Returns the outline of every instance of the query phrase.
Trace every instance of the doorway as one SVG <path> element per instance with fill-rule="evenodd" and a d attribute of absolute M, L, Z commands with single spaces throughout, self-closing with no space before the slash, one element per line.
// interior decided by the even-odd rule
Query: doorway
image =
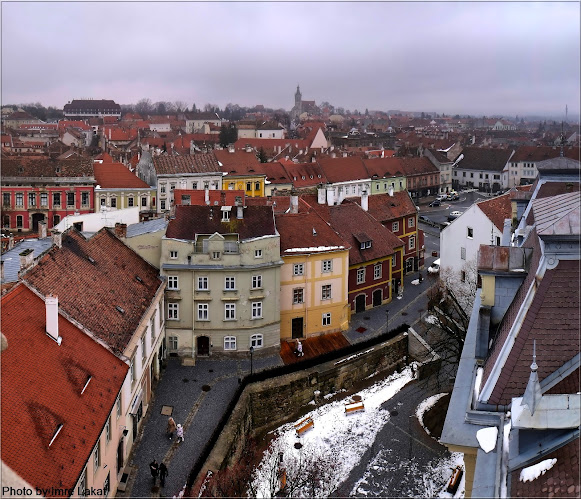
<path fill-rule="evenodd" d="M 298 317 L 300 318 L 293 318 L 292 321 L 291 325 L 292 337 L 293 339 L 298 338 L 302 338 L 303 336 L 303 325 L 304 321 L 302 317 Z"/>
<path fill-rule="evenodd" d="M 210 342 L 210 340 L 208 336 L 199 336 L 197 339 L 197 355 L 200 356 L 209 356 Z"/>
<path fill-rule="evenodd" d="M 382 290 L 378 289 L 373 292 L 373 305 L 374 307 L 379 306 L 382 304 Z"/>
<path fill-rule="evenodd" d="M 119 474 L 123 468 L 124 464 L 123 449 L 124 451 L 124 439 L 123 436 L 119 442 L 117 452 L 117 474 Z"/>
<path fill-rule="evenodd" d="M 365 294 L 361 294 L 356 297 L 355 302 L 355 312 L 357 313 L 365 311 L 366 307 L 366 296 Z"/>
<path fill-rule="evenodd" d="M 39 222 L 46 220 L 44 214 L 38 213 L 34 213 L 32 216 L 32 230 L 34 231 L 38 231 L 38 226 Z"/>

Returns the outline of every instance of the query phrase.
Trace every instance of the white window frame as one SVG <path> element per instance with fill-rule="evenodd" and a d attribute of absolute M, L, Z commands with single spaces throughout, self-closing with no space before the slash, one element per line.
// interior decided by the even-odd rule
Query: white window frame
<path fill-rule="evenodd" d="M 415 238 L 415 236 L 410 236 L 409 240 L 408 241 L 408 246 L 409 250 L 411 250 L 415 249 L 416 245 Z"/>
<path fill-rule="evenodd" d="M 321 285 L 321 300 L 330 300 L 332 297 L 332 286 L 331 284 Z"/>
<path fill-rule="evenodd" d="M 252 278 L 252 289 L 258 289 L 262 288 L 262 275 L 253 275 Z"/>
<path fill-rule="evenodd" d="M 374 266 L 374 279 L 376 280 L 381 278 L 382 276 L 382 264 L 380 263 L 376 263 Z"/>
<path fill-rule="evenodd" d="M 209 319 L 209 304 L 207 303 L 198 303 L 197 306 L 197 320 L 200 321 L 208 321 Z"/>
<path fill-rule="evenodd" d="M 264 346 L 263 339 L 263 335 L 261 334 L 255 334 L 250 337 L 250 346 L 256 349 L 262 348 Z"/>
<path fill-rule="evenodd" d="M 94 472 L 96 473 L 99 468 L 101 463 L 100 450 L 100 438 L 99 438 L 94 449 L 93 458 Z"/>
<path fill-rule="evenodd" d="M 263 253 L 262 249 L 256 249 L 254 252 L 254 258 L 261 258 L 263 257 Z"/>
<path fill-rule="evenodd" d="M 252 302 L 252 306 L 251 315 L 252 319 L 262 319 L 263 317 L 263 305 L 262 301 Z"/>
<path fill-rule="evenodd" d="M 178 337 L 176 336 L 168 336 L 168 346 L 169 350 L 177 350 L 178 348 Z"/>
<path fill-rule="evenodd" d="M 391 259 L 391 267 L 394 268 L 396 267 L 397 263 L 397 256 L 398 255 L 394 254 Z"/>
<path fill-rule="evenodd" d="M 300 276 L 304 275 L 304 265 L 303 263 L 299 263 L 297 264 L 293 264 L 293 276 Z"/>
<path fill-rule="evenodd" d="M 357 284 L 361 284 L 365 283 L 365 277 L 366 269 L 364 268 L 361 268 L 357 269 L 357 281 L 356 279 Z"/>
<path fill-rule="evenodd" d="M 329 259 L 330 260 L 323 260 L 322 263 L 322 273 L 328 273 L 332 272 L 333 266 L 333 261 Z"/>
<path fill-rule="evenodd" d="M 323 326 L 327 326 L 331 325 L 331 313 L 323 313 L 322 316 L 322 324 Z"/>
<path fill-rule="evenodd" d="M 303 304 L 304 302 L 304 288 L 294 288 L 293 291 L 293 304 Z"/>
<path fill-rule="evenodd" d="M 145 366 L 147 358 L 146 339 L 146 335 L 145 333 L 141 336 L 140 340 L 140 344 L 142 352 L 142 366 Z"/>
<path fill-rule="evenodd" d="M 178 276 L 170 275 L 172 276 L 168 276 L 167 287 L 168 290 L 179 290 L 179 281 Z"/>
<path fill-rule="evenodd" d="M 397 222 L 392 222 L 392 232 L 394 232 L 394 233 L 399 231 L 399 221 L 395 221 Z"/>
<path fill-rule="evenodd" d="M 227 351 L 234 351 L 237 349 L 236 344 L 236 336 L 225 336 L 224 339 L 224 350 Z"/>
<path fill-rule="evenodd" d="M 111 416 L 109 415 L 105 426 L 105 430 L 106 442 L 109 443 L 111 439 Z"/>
<path fill-rule="evenodd" d="M 409 217 L 408 220 L 408 228 L 416 227 L 415 226 L 415 221 L 414 217 Z"/>
<path fill-rule="evenodd" d="M 119 419 L 122 414 L 121 398 L 121 394 L 118 394 L 116 402 L 116 419 Z"/>
<path fill-rule="evenodd" d="M 235 276 L 226 276 L 225 278 L 224 285 L 224 289 L 228 291 L 232 291 L 236 290 L 236 280 Z"/>
<path fill-rule="evenodd" d="M 167 319 L 170 320 L 179 320 L 179 304 L 177 303 L 168 303 L 168 312 Z"/>
<path fill-rule="evenodd" d="M 462 260 L 466 260 L 466 249 L 465 247 L 461 247 L 461 258 Z"/>
<path fill-rule="evenodd" d="M 198 276 L 197 281 L 197 290 L 200 291 L 205 291 L 209 290 L 209 278 L 206 276 Z"/>
<path fill-rule="evenodd" d="M 474 232 L 472 227 L 467 227 L 467 238 L 472 239 L 473 239 L 473 236 Z"/>
<path fill-rule="evenodd" d="M 235 321 L 236 319 L 236 304 L 234 303 L 225 303 L 224 306 L 224 320 L 227 321 Z"/>

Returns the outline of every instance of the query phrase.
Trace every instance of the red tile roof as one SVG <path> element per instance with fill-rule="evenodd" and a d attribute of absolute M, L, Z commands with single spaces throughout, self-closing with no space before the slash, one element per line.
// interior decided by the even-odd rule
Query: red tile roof
<path fill-rule="evenodd" d="M 127 167 L 121 163 L 95 163 L 94 166 L 95 179 L 97 184 L 102 188 L 150 189 L 149 185 L 134 174 Z"/>
<path fill-rule="evenodd" d="M 560 157 L 560 147 L 534 146 L 519 146 L 510 161 L 513 162 L 526 162 L 528 161 L 533 162 L 542 161 L 548 159 Z M 566 147 L 568 148 L 564 148 L 564 156 L 573 159 L 580 160 L 579 148 Z"/>
<path fill-rule="evenodd" d="M 403 217 L 417 215 L 417 210 L 407 191 L 394 192 L 392 196 L 385 194 L 372 195 L 368 196 L 368 212 L 376 219 L 383 223 L 396 220 Z M 360 205 L 360 198 L 350 198 Z"/>
<path fill-rule="evenodd" d="M 189 240 L 195 240 L 196 234 L 223 234 L 238 233 L 241 240 L 276 234 L 272 206 L 249 206 L 243 209 L 243 219 L 237 219 L 237 210 L 233 207 L 229 223 L 221 222 L 221 211 L 218 207 L 206 206 L 182 206 L 176 206 L 175 218 L 170 220 L 166 232 L 166 237 L 171 238 Z"/>
<path fill-rule="evenodd" d="M 45 157 L 40 158 L 39 157 L 2 157 L 2 177 L 30 177 L 34 178 L 47 177 L 87 177 L 91 178 L 94 176 L 93 161 L 88 158 L 78 157 L 69 159 L 59 160 L 50 159 Z"/>
<path fill-rule="evenodd" d="M 577 182 L 547 182 L 542 184 L 536 196 L 536 199 L 550 197 L 571 192 L 576 192 L 580 190 L 581 183 Z"/>
<path fill-rule="evenodd" d="M 328 181 L 326 176 L 323 170 L 318 163 L 301 163 L 281 162 L 282 165 L 292 183 L 295 188 L 299 188 L 312 187 L 322 183 L 327 183 Z"/>
<path fill-rule="evenodd" d="M 505 218 L 511 219 L 512 217 L 511 196 L 509 192 L 500 196 L 482 201 L 476 203 L 477 207 L 487 216 L 500 231 L 503 231 Z"/>
<path fill-rule="evenodd" d="M 401 166 L 406 176 L 420 175 L 425 174 L 439 174 L 439 170 L 427 157 L 423 156 L 424 157 L 407 157 L 399 158 L 401 161 Z"/>
<path fill-rule="evenodd" d="M 278 152 L 278 147 L 284 149 L 289 145 L 295 150 L 297 151 L 301 149 L 304 150 L 310 146 L 310 142 L 305 139 L 274 139 L 252 138 L 241 138 L 236 141 L 234 145 L 236 149 L 243 149 L 248 145 L 254 148 L 258 151 L 262 147 L 267 152 Z"/>
<path fill-rule="evenodd" d="M 262 174 L 266 176 L 266 181 L 271 184 L 288 184 L 292 183 L 292 179 L 287 172 L 281 163 L 277 161 L 278 162 L 261 163 L 257 166 L 256 170 Z"/>
<path fill-rule="evenodd" d="M 501 172 L 506 165 L 513 150 L 511 149 L 494 149 L 471 147 L 467 147 L 462 150 L 464 157 L 458 164 L 456 168 L 463 170 L 476 170 Z"/>
<path fill-rule="evenodd" d="M 259 174 L 261 164 L 254 151 L 248 152 L 244 150 L 235 150 L 232 152 L 226 149 L 221 150 L 214 150 L 213 152 L 220 165 L 221 170 L 229 175 L 238 175 Z"/>
<path fill-rule="evenodd" d="M 116 352 L 123 352 L 132 337 L 144 314 L 153 301 L 158 290 L 163 284 L 158 275 L 158 271 L 118 239 L 107 229 L 102 229 L 89 239 L 85 239 L 80 233 L 71 228 L 62 236 L 62 249 L 54 246 L 39 260 L 38 264 L 27 271 L 23 276 L 23 280 L 43 294 L 58 294 L 60 306 L 71 317 L 87 328 L 107 344 Z M 115 307 L 121 307 L 122 312 Z"/>
<path fill-rule="evenodd" d="M 329 182 L 333 183 L 351 181 L 369 178 L 369 174 L 364 165 L 363 160 L 359 157 L 334 158 L 324 157 L 319 157 L 317 162 L 320 166 Z"/>
<path fill-rule="evenodd" d="M 157 174 L 171 174 L 194 173 L 213 173 L 221 172 L 219 164 L 214 154 L 210 152 L 183 156 L 154 156 L 153 161 Z"/>
<path fill-rule="evenodd" d="M 236 201 L 236 197 L 240 197 L 242 205 L 245 205 L 245 191 L 241 190 L 208 190 L 210 205 L 214 206 L 216 203 L 220 206 L 234 206 Z M 182 195 L 190 196 L 190 205 L 205 205 L 205 190 L 179 189 L 174 189 L 174 201 L 177 206 L 183 204 L 182 199 Z"/>
<path fill-rule="evenodd" d="M 405 176 L 402 158 L 396 157 L 385 157 L 381 158 L 363 159 L 363 163 L 368 173 L 369 178 L 376 175 L 380 178 L 398 176 Z"/>
<path fill-rule="evenodd" d="M 580 448 L 579 437 L 553 452 L 538 459 L 529 465 L 530 466 L 544 460 L 556 459 L 554 466 L 535 479 L 527 482 L 520 481 L 520 475 L 522 467 L 512 471 L 508 496 L 513 497 L 535 498 L 536 497 L 579 498 L 581 491 L 579 468 Z"/>
<path fill-rule="evenodd" d="M 46 334 L 45 304 L 42 299 L 21 283 L 1 298 L 2 333 L 7 337 L 8 347 L 1 355 L 2 435 L 2 460 L 32 486 L 47 489 L 74 488 L 90 456 L 114 404 L 129 367 L 89 336 L 60 315 L 58 319 L 59 335 L 63 338 L 60 346 Z M 63 425 L 61 431 L 49 447 L 59 423 Z M 90 375 L 91 379 L 83 394 L 81 393 Z"/>

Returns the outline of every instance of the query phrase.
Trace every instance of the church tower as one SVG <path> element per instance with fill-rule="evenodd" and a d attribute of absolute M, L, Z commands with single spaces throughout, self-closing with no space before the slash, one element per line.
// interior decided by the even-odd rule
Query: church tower
<path fill-rule="evenodd" d="M 295 104 L 291 112 L 291 119 L 295 119 L 298 120 L 298 118 L 302 112 L 302 94 L 301 94 L 299 85 L 297 83 L 297 89 L 295 95 Z"/>

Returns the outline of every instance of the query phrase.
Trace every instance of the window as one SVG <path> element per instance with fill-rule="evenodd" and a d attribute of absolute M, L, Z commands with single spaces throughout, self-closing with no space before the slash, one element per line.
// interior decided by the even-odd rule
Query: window
<path fill-rule="evenodd" d="M 415 219 L 413 217 L 409 217 L 411 218 L 408 218 L 408 228 L 414 227 L 415 225 Z"/>
<path fill-rule="evenodd" d="M 374 265 L 374 279 L 380 279 L 382 275 L 382 264 L 380 263 L 378 263 Z"/>
<path fill-rule="evenodd" d="M 211 258 L 215 260 L 219 260 L 221 255 L 220 251 L 212 251 Z"/>
<path fill-rule="evenodd" d="M 246 185 L 246 191 L 250 191 L 252 190 L 252 186 L 251 182 L 247 182 Z"/>
<path fill-rule="evenodd" d="M 100 200 L 100 206 L 106 206 L 106 199 L 105 197 L 101 197 Z"/>
<path fill-rule="evenodd" d="M 22 228 L 23 226 L 23 216 L 19 215 L 16 218 L 16 227 L 18 228 Z"/>
<path fill-rule="evenodd" d="M 332 272 L 332 260 L 323 260 L 322 263 L 322 271 L 323 273 L 327 273 Z"/>
<path fill-rule="evenodd" d="M 176 190 L 175 189 L 176 185 L 175 183 L 171 183 L 170 187 L 170 191 Z"/>
<path fill-rule="evenodd" d="M 110 205 L 112 208 L 116 208 L 117 206 L 117 199 L 116 197 L 112 197 L 110 200 Z"/>
<path fill-rule="evenodd" d="M 255 182 L 255 191 L 260 191 L 261 189 L 261 187 L 260 182 Z"/>
<path fill-rule="evenodd" d="M 41 207 L 48 207 L 48 193 L 41 193 L 40 197 L 40 201 Z"/>
<path fill-rule="evenodd" d="M 474 174 L 472 171 L 470 174 L 470 178 L 474 178 Z"/>
<path fill-rule="evenodd" d="M 225 320 L 236 320 L 236 304 L 230 303 L 226 303 L 225 306 Z"/>
<path fill-rule="evenodd" d="M 330 284 L 328 285 L 322 285 L 321 290 L 321 299 L 323 300 L 327 300 L 331 299 L 331 286 Z"/>
<path fill-rule="evenodd" d="M 262 318 L 262 301 L 258 301 L 260 302 L 253 302 L 252 305 L 252 319 L 258 319 Z"/>
<path fill-rule="evenodd" d="M 10 193 L 3 193 L 3 206 L 10 206 L 11 197 Z"/>
<path fill-rule="evenodd" d="M 235 281 L 235 277 L 225 277 L 225 290 L 235 290 L 236 288 Z"/>
<path fill-rule="evenodd" d="M 94 464 L 94 468 L 95 472 L 97 471 L 100 465 L 100 441 L 98 441 L 95 447 L 94 452 L 93 458 Z"/>
<path fill-rule="evenodd" d="M 411 236 L 408 241 L 409 250 L 411 250 L 415 249 L 415 236 Z"/>
<path fill-rule="evenodd" d="M 120 393 L 117 397 L 116 404 L 116 417 L 118 420 L 120 416 L 121 418 L 122 410 L 121 401 L 121 397 Z"/>
<path fill-rule="evenodd" d="M 198 277 L 198 282 L 197 289 L 200 290 L 208 290 L 209 288 L 209 284 L 208 277 L 204 277 Z"/>
<path fill-rule="evenodd" d="M 473 238 L 473 228 L 469 227 L 467 227 L 467 237 L 471 239 Z"/>
<path fill-rule="evenodd" d="M 162 199 L 161 201 L 160 199 L 160 208 L 161 210 L 165 210 L 166 208 L 166 200 Z"/>
<path fill-rule="evenodd" d="M 110 490 L 110 472 L 108 473 L 103 485 L 103 494 L 106 498 L 107 497 Z"/>
<path fill-rule="evenodd" d="M 177 259 L 178 257 L 178 252 L 176 251 L 170 251 L 170 259 Z"/>
<path fill-rule="evenodd" d="M 23 207 L 24 203 L 23 201 L 24 197 L 23 193 L 16 193 L 16 206 L 19 207 Z"/>
<path fill-rule="evenodd" d="M 392 225 L 392 232 L 394 232 L 394 233 L 399 231 L 399 222 L 393 222 Z"/>
<path fill-rule="evenodd" d="M 61 204 L 61 193 L 53 193 L 53 206 L 60 206 Z"/>
<path fill-rule="evenodd" d="M 461 247 L 461 259 L 466 260 L 466 249 L 465 247 Z"/>
<path fill-rule="evenodd" d="M 198 184 L 197 182 L 193 182 L 192 185 L 192 189 L 197 190 L 198 188 Z"/>
<path fill-rule="evenodd" d="M 141 206 L 143 207 L 147 207 L 147 197 L 142 197 L 141 200 Z"/>
<path fill-rule="evenodd" d="M 28 196 L 28 205 L 29 207 L 34 206 L 36 206 L 36 194 L 34 193 L 29 193 Z"/>
<path fill-rule="evenodd" d="M 177 290 L 179 289 L 178 282 L 178 276 L 168 276 L 168 290 Z"/>
<path fill-rule="evenodd" d="M 81 204 L 84 206 L 88 206 L 89 204 L 89 192 L 82 192 L 81 195 Z"/>
<path fill-rule="evenodd" d="M 134 356 L 131 360 L 130 368 L 131 380 L 133 384 L 136 380 L 136 374 L 135 361 Z"/>
<path fill-rule="evenodd" d="M 228 336 L 224 337 L 224 350 L 236 350 L 236 337 L 234 336 Z"/>
<path fill-rule="evenodd" d="M 60 222 L 60 216 L 58 215 L 54 215 L 53 218 L 53 227 L 59 224 Z"/>
<path fill-rule="evenodd" d="M 75 204 L 75 193 L 73 192 L 68 192 L 67 195 L 67 206 L 74 206 Z"/>
<path fill-rule="evenodd" d="M 303 275 L 304 273 L 304 264 L 300 263 L 302 264 L 294 264 L 293 267 L 293 275 L 296 276 Z"/>
<path fill-rule="evenodd" d="M 304 289 L 302 288 L 296 288 L 294 289 L 293 290 L 293 304 L 302 304 L 304 301 Z"/>
<path fill-rule="evenodd" d="M 365 282 L 365 268 L 359 268 L 361 269 L 357 269 L 357 284 L 361 284 Z"/>
<path fill-rule="evenodd" d="M 197 309 L 197 320 L 209 320 L 209 305 L 206 303 L 199 303 Z"/>
<path fill-rule="evenodd" d="M 392 268 L 395 268 L 397 264 L 397 256 L 395 253 L 391 259 L 391 264 Z"/>
<path fill-rule="evenodd" d="M 111 417 L 109 416 L 106 423 L 105 428 L 106 442 L 108 443 L 111 439 Z"/>
<path fill-rule="evenodd" d="M 209 189 L 209 181 L 204 181 L 204 189 Z"/>
<path fill-rule="evenodd" d="M 156 337 L 155 330 L 155 326 L 156 312 L 154 311 L 153 315 L 150 322 L 150 329 L 151 341 L 152 349 L 155 342 Z"/>
<path fill-rule="evenodd" d="M 168 303 L 168 320 L 179 320 L 179 304 L 177 303 Z"/>
<path fill-rule="evenodd" d="M 168 337 L 169 343 L 169 349 L 174 351 L 177 350 L 178 350 L 178 337 L 176 336 L 170 336 Z"/>
<path fill-rule="evenodd" d="M 255 249 L 254 256 L 256 258 L 262 258 L 263 254 L 262 253 L 262 249 L 257 249 L 256 251 Z"/>
<path fill-rule="evenodd" d="M 80 497 L 86 497 L 88 492 L 87 487 L 86 468 L 85 468 L 82 473 L 79 482 L 78 489 L 78 493 Z"/>
<path fill-rule="evenodd" d="M 142 357 L 142 365 L 143 367 L 146 363 L 147 352 L 146 349 L 146 341 L 145 334 L 141 337 L 140 342 Z"/>
<path fill-rule="evenodd" d="M 250 341 L 250 346 L 254 348 L 259 348 L 263 347 L 263 335 L 261 334 L 256 334 L 251 336 Z"/>
<path fill-rule="evenodd" d="M 496 236 L 496 245 L 499 246 L 500 246 L 501 242 L 501 238 L 498 236 Z"/>
<path fill-rule="evenodd" d="M 253 289 L 257 289 L 262 287 L 262 276 L 260 275 L 253 275 L 252 278 L 252 287 Z"/>
<path fill-rule="evenodd" d="M 128 200 L 128 207 L 133 207 L 134 205 L 134 199 L 133 197 L 129 197 Z"/>
<path fill-rule="evenodd" d="M 161 194 L 165 194 L 166 192 L 166 184 L 160 184 L 160 192 Z"/>
<path fill-rule="evenodd" d="M 331 313 L 325 313 L 323 314 L 322 315 L 322 325 L 325 326 L 329 326 L 331 323 Z"/>
<path fill-rule="evenodd" d="M 461 271 L 461 282 L 465 282 L 466 280 L 466 273 L 465 271 Z"/>

